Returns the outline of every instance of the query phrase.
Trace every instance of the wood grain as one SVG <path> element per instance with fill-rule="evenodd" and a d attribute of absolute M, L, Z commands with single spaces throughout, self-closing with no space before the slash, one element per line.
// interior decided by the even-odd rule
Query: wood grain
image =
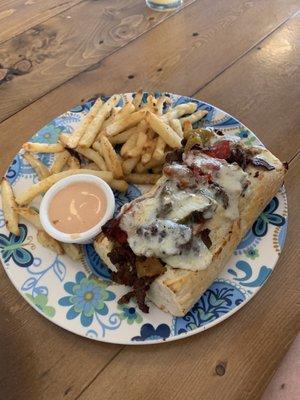
<path fill-rule="evenodd" d="M 184 13 L 180 12 L 144 36 L 109 57 L 94 69 L 85 72 L 67 82 L 32 104 L 22 112 L 17 114 L 1 125 L 2 134 L 6 137 L 17 131 L 19 141 L 16 145 L 20 144 L 48 121 L 64 111 L 98 93 L 110 94 L 116 91 L 123 92 L 137 89 L 142 86 L 146 89 L 160 89 L 190 95 L 213 78 L 217 74 L 233 62 L 240 55 L 256 43 L 261 37 L 266 35 L 269 29 L 273 29 L 285 19 L 295 8 L 295 1 L 284 2 L 277 0 L 273 11 L 274 18 L 269 17 L 270 1 L 266 0 L 252 3 L 245 1 L 233 0 L 234 7 L 228 8 L 226 1 L 219 0 L 212 3 L 208 1 L 197 2 L 185 9 Z M 12 97 L 0 96 L 11 104 L 8 108 L 20 106 L 19 90 L 12 93 Z M 10 111 L 0 107 L 1 120 Z M 31 102 L 33 98 L 23 95 L 24 101 Z M 206 31 L 209 26 L 214 26 L 206 36 Z M 151 43 L 159 43 L 159 47 L 151 46 Z M 215 28 L 215 18 L 219 22 Z M 199 15 L 198 19 L 194 19 L 194 15 Z M 147 62 L 143 61 L 147 53 Z M 42 82 L 36 85 L 46 85 Z M 17 76 L 16 81 L 22 77 Z M 198 36 L 192 35 L 198 32 Z M 30 86 L 34 86 L 30 80 Z M 133 76 L 132 80 L 127 78 Z"/>
<path fill-rule="evenodd" d="M 70 8 L 83 0 L 6 0 L 0 3 L 0 44 L 14 36 L 18 35 L 36 25 L 41 23 L 54 16 Z"/>
<path fill-rule="evenodd" d="M 0 269 L 0 289 L 1 293 L 0 306 L 1 321 L 0 328 L 0 399 L 9 400 L 30 399 L 34 400 L 45 399 L 74 399 L 82 390 L 122 347 L 120 346 L 93 342 L 69 333 L 51 323 L 37 313 L 23 300 L 5 275 L 3 268 Z"/>
<path fill-rule="evenodd" d="M 113 3 L 109 0 L 97 1 L 89 0 L 80 3 L 43 23 L 35 26 L 23 33 L 0 45 L 0 63 L 6 72 L 0 83 L 0 98 L 1 120 L 12 114 L 80 72 L 92 66 L 99 65 L 104 58 L 134 39 L 177 12 L 165 13 L 156 13 L 147 8 L 143 0 L 122 0 Z M 186 7 L 195 0 L 187 0 L 184 7 Z"/>
<path fill-rule="evenodd" d="M 24 142 L 48 121 L 64 111 L 98 93 L 110 94 L 115 91 L 124 92 L 136 89 L 141 86 L 150 89 L 165 89 L 179 94 L 193 95 L 197 89 L 211 79 L 213 66 L 201 62 L 209 48 L 218 62 L 223 59 L 223 70 L 237 55 L 236 51 L 243 51 L 252 44 L 253 32 L 246 34 L 243 41 L 239 38 L 240 47 L 232 50 L 232 57 L 228 60 L 229 47 L 217 57 L 217 53 L 223 41 L 221 33 L 210 38 L 205 49 L 196 51 L 197 57 L 192 64 L 184 62 L 187 58 L 185 50 L 181 50 L 181 57 L 171 57 L 165 58 L 149 45 L 146 47 L 149 54 L 149 62 L 143 63 L 135 55 L 146 46 L 147 41 L 156 43 L 162 35 L 161 29 L 172 29 L 171 21 L 175 22 L 179 27 L 184 25 L 184 19 L 189 22 L 185 37 L 199 38 L 191 36 L 203 24 L 194 24 L 193 14 L 199 12 L 197 2 L 184 11 L 184 15 L 180 13 L 165 22 L 162 26 L 155 29 L 105 60 L 103 64 L 94 70 L 83 73 L 67 82 L 0 124 L 1 134 L 6 151 L 3 155 L 2 174 L 11 159 Z M 297 87 L 299 68 L 300 47 L 295 38 L 298 18 L 294 18 L 286 25 L 279 29 L 234 65 L 225 73 L 224 88 L 221 76 L 216 80 L 217 84 L 212 83 L 196 95 L 220 106 L 250 126 L 274 152 L 273 139 L 279 144 L 285 136 L 280 133 L 284 131 L 292 140 L 285 141 L 284 145 L 276 148 L 279 158 L 288 159 L 296 152 L 295 140 L 300 136 L 294 137 L 293 132 L 299 120 Z M 274 78 L 270 79 L 270 71 L 262 68 L 262 63 L 267 63 L 270 51 L 266 51 L 265 47 L 273 49 L 278 47 L 282 41 L 282 33 L 290 43 L 288 57 L 281 56 L 281 62 L 271 64 Z M 252 25 L 243 20 L 243 14 L 228 26 L 228 32 L 241 29 L 245 25 Z M 264 110 L 263 104 L 255 101 L 258 94 L 268 105 L 268 110 Z M 272 128 L 277 135 L 269 135 L 271 124 L 274 117 L 279 119 Z M 164 44 L 164 54 L 169 53 L 175 44 Z M 185 87 L 179 78 L 183 75 L 189 79 Z M 161 59 L 165 59 L 163 71 L 158 71 Z M 254 14 L 249 17 L 250 21 L 259 20 L 259 15 Z M 260 76 L 260 85 L 258 89 L 255 79 L 256 74 Z M 284 70 L 290 71 L 289 80 L 285 79 Z M 259 129 L 259 123 L 267 125 L 267 129 Z M 125 77 L 131 73 L 135 74 L 134 80 Z M 126 58 L 132 61 L 127 71 Z M 221 66 L 217 64 L 214 73 L 216 74 Z M 189 72 L 191 64 L 194 69 L 190 77 Z M 234 18 L 226 14 L 229 22 Z M 208 22 L 213 23 L 213 14 Z M 238 73 L 237 68 L 239 68 L 238 80 L 234 75 Z M 224 5 L 223 13 L 229 8 Z M 268 111 L 268 119 L 263 117 Z M 255 111 L 256 119 L 251 117 Z M 261 20 L 262 30 L 265 23 Z M 234 68 L 235 73 L 229 73 Z M 9 140 L 13 135 L 15 140 Z M 218 5 L 223 5 L 222 0 Z M 249 78 L 244 80 L 244 75 Z M 286 117 L 290 109 L 291 113 Z"/>
<path fill-rule="evenodd" d="M 37 27 L 30 25 L 32 29 L 7 42 L 11 47 L 0 46 L 0 57 L 4 56 L 10 63 L 0 71 L 0 80 L 14 64 L 14 52 L 21 49 L 18 67 L 24 75 L 13 75 L 12 80 L 0 85 L 0 119 L 4 118 L 23 107 L 28 106 L 0 124 L 2 173 L 23 142 L 48 121 L 62 112 L 96 94 L 130 91 L 138 88 L 167 90 L 188 95 L 194 94 L 231 112 L 252 128 L 274 152 L 284 159 L 289 159 L 296 155 L 299 137 L 296 130 L 299 125 L 299 97 L 296 92 L 299 81 L 299 46 L 296 35 L 299 25 L 295 18 L 284 23 L 298 8 L 297 0 L 268 0 L 235 0 L 197 1 L 151 30 L 145 27 L 146 22 L 153 26 L 166 16 L 143 9 L 144 1 L 128 1 L 119 13 L 109 12 L 106 26 L 98 13 L 96 17 L 90 15 L 109 1 L 98 2 L 87 0 L 81 15 L 65 12 L 41 24 L 44 19 L 36 19 Z M 286 246 L 274 273 L 258 295 L 244 308 L 224 323 L 204 333 L 179 342 L 141 348 L 128 348 L 89 341 L 62 330 L 37 314 L 20 296 L 4 274 L 0 269 L 0 394 L 6 400 L 33 399 L 123 399 L 125 393 L 128 400 L 138 399 L 181 398 L 208 400 L 257 400 L 299 326 L 299 309 L 296 267 L 299 259 L 297 236 L 300 228 L 297 210 L 299 199 L 299 155 L 293 159 L 286 181 L 289 199 L 290 224 Z M 133 34 L 132 19 L 119 39 L 109 34 L 128 17 L 142 16 L 144 20 L 136 26 L 137 35 Z M 0 6 L 9 11 L 22 1 L 5 0 Z M 106 33 L 105 40 L 106 52 L 100 51 L 97 44 L 102 31 Z M 115 9 L 126 1 L 118 1 L 116 6 L 110 2 L 108 9 Z M 45 14 L 32 11 L 33 18 L 44 18 Z M 0 26 L 8 17 L 7 12 L 0 15 Z M 52 0 L 38 3 L 46 10 Z M 148 33 L 127 44 L 131 40 L 144 31 Z M 55 25 L 53 21 L 60 18 L 62 23 Z M 261 39 L 270 34 L 269 38 L 257 44 Z"/>
<path fill-rule="evenodd" d="M 144 347 L 126 347 L 118 355 L 81 396 L 79 400 L 93 400 L 101 393 L 101 399 L 120 399 L 126 392 L 126 398 L 132 400 L 169 399 L 178 400 L 184 398 L 192 400 L 259 400 L 266 385 L 276 368 L 277 364 L 284 354 L 299 329 L 299 298 L 297 261 L 300 255 L 298 243 L 298 234 L 300 227 L 298 216 L 300 189 L 299 171 L 300 167 L 300 156 L 292 162 L 286 180 L 289 202 L 289 219 L 294 222 L 289 225 L 286 245 L 274 272 L 261 290 L 243 309 L 220 325 L 198 335 L 181 341 Z"/>
<path fill-rule="evenodd" d="M 195 97 L 200 98 L 217 106 L 237 117 L 247 126 L 254 131 L 270 150 L 275 152 L 283 160 L 288 160 L 300 147 L 300 136 L 299 132 L 300 120 L 300 93 L 299 89 L 300 75 L 300 45 L 299 41 L 300 23 L 300 14 L 298 14 L 267 39 L 258 45 L 247 55 L 201 90 L 196 93 Z"/>

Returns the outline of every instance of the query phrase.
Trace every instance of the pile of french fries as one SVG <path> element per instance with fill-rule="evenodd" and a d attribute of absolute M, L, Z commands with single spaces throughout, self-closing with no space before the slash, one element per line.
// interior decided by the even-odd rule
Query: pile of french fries
<path fill-rule="evenodd" d="M 193 102 L 182 104 L 172 107 L 169 96 L 155 97 L 149 93 L 146 103 L 142 103 L 143 91 L 139 90 L 132 101 L 127 101 L 123 107 L 117 107 L 122 96 L 114 95 L 104 103 L 99 97 L 95 103 L 72 134 L 61 133 L 58 143 L 50 144 L 26 142 L 23 146 L 23 158 L 33 167 L 39 178 L 39 182 L 15 197 L 12 188 L 4 177 L 1 183 L 2 202 L 7 229 L 15 235 L 19 235 L 19 217 L 23 218 L 38 229 L 37 238 L 42 245 L 59 254 L 67 254 L 74 260 L 79 260 L 81 256 L 81 250 L 79 245 L 61 243 L 52 238 L 44 231 L 40 222 L 38 212 L 27 206 L 35 197 L 44 193 L 54 184 L 61 179 L 71 175 L 85 173 L 93 174 L 103 179 L 114 189 L 120 191 L 127 191 L 128 183 L 139 184 L 154 184 L 160 178 L 167 151 L 182 147 L 182 139 L 187 138 L 193 130 L 192 124 L 200 120 L 208 113 L 204 110 L 197 110 L 197 105 Z M 33 153 L 55 153 L 55 160 L 50 169 L 37 158 Z M 118 145 L 119 151 L 115 150 Z"/>

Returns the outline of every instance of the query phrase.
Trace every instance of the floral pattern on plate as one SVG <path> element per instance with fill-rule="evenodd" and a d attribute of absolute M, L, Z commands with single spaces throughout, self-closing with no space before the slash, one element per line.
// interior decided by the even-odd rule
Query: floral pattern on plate
<path fill-rule="evenodd" d="M 92 245 L 84 245 L 82 261 L 74 262 L 64 255 L 58 256 L 40 245 L 36 238 L 36 229 L 20 220 L 20 236 L 16 237 L 7 231 L 0 202 L 0 253 L 4 269 L 20 294 L 31 304 L 33 308 L 56 324 L 72 332 L 89 338 L 113 343 L 134 344 L 147 344 L 179 339 L 202 331 L 222 321 L 238 310 L 257 293 L 272 272 L 283 247 L 287 228 L 287 203 L 284 187 L 279 192 L 266 208 L 240 243 L 231 259 L 218 278 L 184 317 L 176 318 L 158 309 L 151 303 L 149 314 L 145 314 L 139 310 L 134 302 L 120 306 L 116 301 L 129 289 L 110 282 L 110 272 L 95 251 Z M 208 110 L 208 115 L 194 126 L 214 126 L 239 137 L 247 144 L 260 144 L 259 139 L 248 129 L 232 116 L 205 102 L 183 96 L 168 94 L 173 104 L 180 104 L 191 101 L 197 104 L 197 108 Z M 92 99 L 57 117 L 34 135 L 32 141 L 44 143 L 56 143 L 61 132 L 71 133 L 96 100 Z M 36 174 L 23 158 L 21 150 L 11 162 L 6 175 L 17 194 L 37 181 Z M 115 191 L 117 213 L 124 204 L 140 195 L 143 189 L 132 185 L 125 194 Z M 49 167 L 53 162 L 54 154 L 39 154 L 40 159 Z M 133 95 L 129 93 L 122 96 L 120 106 Z M 38 207 L 39 198 L 33 204 Z M 154 96 L 158 97 L 162 94 L 157 92 Z"/>

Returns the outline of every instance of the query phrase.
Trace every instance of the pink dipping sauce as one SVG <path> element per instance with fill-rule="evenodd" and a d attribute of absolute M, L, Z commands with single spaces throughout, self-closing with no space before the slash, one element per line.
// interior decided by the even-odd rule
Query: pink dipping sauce
<path fill-rule="evenodd" d="M 50 203 L 48 211 L 50 222 L 56 229 L 64 233 L 72 234 L 85 232 L 95 226 L 103 217 L 107 208 L 107 202 L 105 194 L 100 187 L 92 183 L 78 182 L 67 186 L 60 190 L 53 198 Z"/>

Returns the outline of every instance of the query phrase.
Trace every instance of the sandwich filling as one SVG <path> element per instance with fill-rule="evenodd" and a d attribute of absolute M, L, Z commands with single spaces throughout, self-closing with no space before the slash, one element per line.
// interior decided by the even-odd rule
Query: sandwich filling
<path fill-rule="evenodd" d="M 106 223 L 102 231 L 114 244 L 113 249 L 108 255 L 111 261 L 117 267 L 117 272 L 112 273 L 112 279 L 119 283 L 131 286 L 133 290 L 121 298 L 120 302 L 128 302 L 131 297 L 136 297 L 138 305 L 144 312 L 148 312 L 148 307 L 145 303 L 146 293 L 154 279 L 165 272 L 167 267 L 198 271 L 208 268 L 213 258 L 213 251 L 218 245 L 214 240 L 213 230 L 226 224 L 230 226 L 233 221 L 239 218 L 239 199 L 246 191 L 251 189 L 246 168 L 250 164 L 265 170 L 271 170 L 275 167 L 261 154 L 264 149 L 257 147 L 246 147 L 235 137 L 210 130 L 200 130 L 190 136 L 184 148 L 167 154 L 163 175 L 151 192 L 125 205 L 119 215 Z"/>

